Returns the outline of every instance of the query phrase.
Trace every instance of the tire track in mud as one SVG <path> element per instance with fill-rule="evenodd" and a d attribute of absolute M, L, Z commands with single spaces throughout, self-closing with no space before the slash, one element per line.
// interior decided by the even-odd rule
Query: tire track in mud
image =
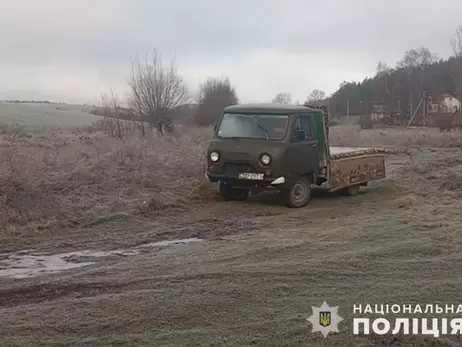
<path fill-rule="evenodd" d="M 257 200 L 243 203 L 222 203 L 214 204 L 200 213 L 195 213 L 191 222 L 186 217 L 168 225 L 160 226 L 161 231 L 155 234 L 155 241 L 177 238 L 199 238 L 211 242 L 223 240 L 232 241 L 234 235 L 259 232 L 271 232 L 278 229 L 283 233 L 284 228 L 307 227 L 314 222 L 322 224 L 325 219 L 329 221 L 348 215 L 359 213 L 358 206 L 362 211 L 373 210 L 382 203 L 380 193 L 373 188 L 368 191 L 352 199 L 334 196 L 325 198 L 312 202 L 311 206 L 304 210 L 294 209 L 288 209 L 284 207 L 270 207 L 266 209 L 262 202 Z M 120 293 L 136 288 L 142 287 L 144 283 L 162 282 L 168 280 L 160 278 L 139 279 L 123 282 L 116 279 L 103 276 L 108 281 L 102 281 L 97 279 L 99 271 L 104 276 L 104 268 L 110 264 L 122 263 L 125 257 L 113 257 L 96 264 L 90 271 L 80 268 L 78 276 L 69 277 L 69 272 L 65 272 L 48 277 L 48 274 L 42 277 L 13 281 L 0 290 L 0 307 L 6 308 L 20 305 L 33 304 L 64 298 L 76 298 L 98 296 L 103 294 Z M 131 247 L 154 241 L 152 237 L 131 242 Z M 342 210 L 333 215 L 331 210 L 342 205 Z"/>
<path fill-rule="evenodd" d="M 122 283 L 100 282 L 92 282 L 86 283 L 82 282 L 66 283 L 52 282 L 54 283 L 48 283 L 34 284 L 22 287 L 16 287 L 8 289 L 0 290 L 0 308 L 7 308 L 22 305 L 42 303 L 47 301 L 65 297 L 73 297 L 77 298 L 85 296 L 96 296 L 104 293 L 121 291 L 125 288 L 136 283 Z"/>

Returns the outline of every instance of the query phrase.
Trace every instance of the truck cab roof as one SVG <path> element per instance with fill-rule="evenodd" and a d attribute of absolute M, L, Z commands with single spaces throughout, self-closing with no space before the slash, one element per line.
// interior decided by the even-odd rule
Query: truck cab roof
<path fill-rule="evenodd" d="M 305 106 L 299 105 L 292 105 L 273 103 L 248 103 L 246 104 L 241 104 L 229 106 L 224 109 L 224 113 L 252 113 L 275 114 L 294 114 L 305 113 L 308 111 L 318 112 L 318 110 L 310 108 Z"/>

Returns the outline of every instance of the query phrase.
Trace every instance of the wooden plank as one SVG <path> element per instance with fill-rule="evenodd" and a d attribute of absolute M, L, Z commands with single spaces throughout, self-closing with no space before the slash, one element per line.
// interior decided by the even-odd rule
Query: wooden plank
<path fill-rule="evenodd" d="M 331 149 L 330 154 L 331 152 L 330 158 L 335 159 L 357 157 L 360 155 L 369 154 L 374 154 L 379 153 L 384 154 L 385 152 L 383 149 L 379 148 L 358 148 L 350 147 L 352 148 L 344 147 L 331 147 Z"/>

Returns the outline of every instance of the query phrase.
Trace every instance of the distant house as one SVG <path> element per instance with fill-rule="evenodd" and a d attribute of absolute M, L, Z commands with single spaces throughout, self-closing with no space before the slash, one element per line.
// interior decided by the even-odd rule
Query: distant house
<path fill-rule="evenodd" d="M 437 114 L 450 113 L 454 113 L 460 110 L 462 105 L 460 100 L 449 94 L 444 94 L 435 98 L 430 95 L 428 99 L 427 106 L 428 114 Z"/>
<path fill-rule="evenodd" d="M 379 121 L 384 119 L 390 116 L 391 113 L 389 107 L 384 104 L 378 103 L 372 105 L 372 112 L 366 116 L 370 117 L 371 122 L 372 121 Z"/>
<path fill-rule="evenodd" d="M 448 129 L 450 123 L 454 127 L 462 127 L 462 115 L 460 111 L 462 106 L 461 101 L 456 98 L 450 94 L 444 94 L 440 96 L 435 98 L 430 96 L 427 101 L 427 105 L 428 119 L 433 125 L 433 126 L 440 127 L 440 129 Z"/>

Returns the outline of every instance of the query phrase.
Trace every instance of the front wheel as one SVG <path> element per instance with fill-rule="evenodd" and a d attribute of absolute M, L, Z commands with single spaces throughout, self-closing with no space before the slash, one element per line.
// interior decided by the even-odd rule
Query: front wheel
<path fill-rule="evenodd" d="M 249 190 L 233 188 L 232 186 L 227 185 L 222 182 L 220 182 L 219 190 L 220 192 L 221 197 L 226 201 L 242 201 L 246 200 L 249 194 Z"/>
<path fill-rule="evenodd" d="M 299 177 L 291 184 L 289 188 L 283 190 L 282 192 L 285 204 L 291 208 L 299 208 L 303 207 L 307 205 L 311 199 L 312 194 L 311 193 L 311 185 L 309 180 L 305 177 Z"/>

